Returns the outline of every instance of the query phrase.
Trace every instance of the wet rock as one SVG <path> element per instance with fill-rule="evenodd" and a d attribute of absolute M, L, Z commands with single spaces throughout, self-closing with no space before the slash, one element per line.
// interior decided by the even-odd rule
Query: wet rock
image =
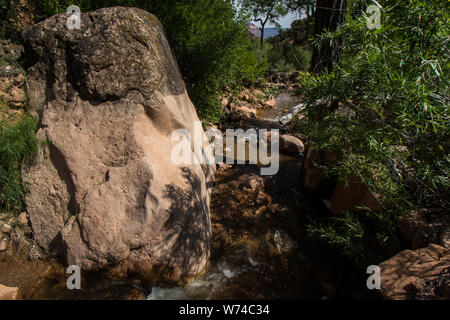
<path fill-rule="evenodd" d="M 1 284 L 0 285 L 0 300 L 18 300 L 20 299 L 20 295 L 19 288 L 15 287 L 8 287 Z"/>
<path fill-rule="evenodd" d="M 275 246 L 276 249 L 279 254 L 284 254 L 289 253 L 292 249 L 296 247 L 295 241 L 292 239 L 288 233 L 282 230 L 276 230 L 273 235 L 273 239 Z"/>
<path fill-rule="evenodd" d="M 410 243 L 413 249 L 422 248 L 431 243 L 438 243 L 441 233 L 447 229 L 450 224 L 450 217 L 444 213 L 442 209 L 420 209 L 418 210 L 413 210 L 409 212 L 404 216 L 398 218 L 398 224 L 401 235 L 406 242 Z"/>
<path fill-rule="evenodd" d="M 23 107 L 26 101 L 26 96 L 24 90 L 18 87 L 13 87 L 6 97 L 6 99 L 10 101 L 10 104 L 16 107 Z"/>
<path fill-rule="evenodd" d="M 303 143 L 299 138 L 289 135 L 281 135 L 279 140 L 280 146 L 280 151 L 286 153 L 291 154 L 295 156 L 299 156 L 303 154 L 305 150 L 305 147 Z"/>
<path fill-rule="evenodd" d="M 237 113 L 240 118 L 239 119 L 239 120 L 243 118 L 255 118 L 257 113 L 256 109 L 252 108 L 249 106 L 242 105 L 238 105 L 232 104 L 232 108 L 235 113 Z"/>
<path fill-rule="evenodd" d="M 333 214 L 338 214 L 347 211 L 357 211 L 361 210 L 360 207 L 366 207 L 374 211 L 380 211 L 382 208 L 381 204 L 379 203 L 377 195 L 373 194 L 363 182 L 357 177 L 351 177 L 348 182 L 348 186 L 344 186 L 341 182 L 337 184 L 331 199 L 331 206 Z"/>
<path fill-rule="evenodd" d="M 450 252 L 448 249 L 435 244 L 430 244 L 428 247 L 415 250 L 406 250 L 398 254 L 380 265 L 381 271 L 381 294 L 385 299 L 394 300 L 402 300 L 420 298 L 421 292 L 429 297 L 426 299 L 449 299 L 450 277 L 448 277 L 450 270 Z M 423 291 L 427 287 L 426 292 Z"/>
<path fill-rule="evenodd" d="M 219 171 L 223 171 L 231 169 L 233 166 L 234 165 L 223 163 L 218 163 L 217 166 L 217 170 Z"/>
<path fill-rule="evenodd" d="M 256 197 L 256 201 L 255 199 L 257 205 L 261 205 L 266 204 L 268 196 L 263 192 L 261 191 L 259 191 Z"/>
<path fill-rule="evenodd" d="M 183 127 L 194 137 L 194 129 L 203 134 L 200 121 L 189 97 L 161 25 L 157 18 L 144 10 L 135 8 L 113 7 L 82 14 L 81 30 L 67 33 L 66 14 L 56 15 L 29 28 L 23 34 L 27 55 L 35 58 L 28 72 L 30 109 L 37 115 L 41 114 L 42 126 L 37 133 L 38 138 L 47 140 L 33 166 L 23 169 L 22 176 L 30 191 L 25 201 L 36 241 L 47 251 L 56 252 L 67 259 L 67 265 L 77 265 L 84 271 L 110 269 L 120 275 L 131 273 L 150 284 L 158 273 L 158 279 L 176 283 L 190 280 L 204 270 L 210 253 L 210 224 L 209 203 L 215 169 L 214 157 L 206 139 L 195 156 L 202 164 L 186 164 L 172 161 L 171 154 L 178 142 L 172 141 L 172 132 Z"/>
<path fill-rule="evenodd" d="M 7 94 L 5 93 L 9 91 L 12 85 L 12 80 L 10 78 L 6 77 L 2 77 L 1 79 L 0 77 L 0 91 L 3 92 L 2 96 L 5 95 L 5 98 Z"/>

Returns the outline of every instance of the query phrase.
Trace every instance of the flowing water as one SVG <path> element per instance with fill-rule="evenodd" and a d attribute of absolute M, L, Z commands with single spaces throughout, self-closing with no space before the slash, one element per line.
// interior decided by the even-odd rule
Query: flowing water
<path fill-rule="evenodd" d="M 300 158 L 281 155 L 279 173 L 273 176 L 261 177 L 259 165 L 237 164 L 218 170 L 211 200 L 211 220 L 213 240 L 210 263 L 204 274 L 186 286 L 169 288 L 155 287 L 148 289 L 133 281 L 112 281 L 98 275 L 87 276 L 83 281 L 83 290 L 76 292 L 67 292 L 65 271 L 59 265 L 49 271 L 47 265 L 33 265 L 25 261 L 21 262 L 12 256 L 0 260 L 0 267 L 11 272 L 11 277 L 16 277 L 18 268 L 30 276 L 23 277 L 24 287 L 33 286 L 23 297 L 30 299 L 128 299 L 146 298 L 152 300 L 173 299 L 319 299 L 355 297 L 355 290 L 361 291 L 361 284 L 365 284 L 364 274 L 358 274 L 349 263 L 336 253 L 307 237 L 306 226 L 316 217 L 328 213 L 322 204 L 302 190 L 300 180 L 302 165 Z M 258 111 L 258 119 L 250 119 L 243 123 L 228 125 L 246 128 L 282 129 L 281 117 L 292 116 L 302 108 L 299 102 L 288 93 L 277 98 L 277 104 L 274 108 Z M 247 140 L 258 138 L 250 135 Z"/>
<path fill-rule="evenodd" d="M 350 297 L 358 285 L 353 282 L 362 275 L 352 275 L 352 268 L 338 255 L 307 237 L 306 227 L 312 220 L 312 216 L 327 214 L 325 207 L 302 190 L 300 180 L 302 164 L 302 159 L 281 155 L 279 172 L 276 176 L 259 177 L 260 169 L 257 165 L 235 165 L 218 171 L 211 201 L 211 215 L 213 238 L 212 255 L 210 265 L 203 275 L 187 286 L 170 288 L 154 287 L 147 298 L 151 300 L 178 299 L 326 299 L 336 297 Z M 302 109 L 303 104 L 287 92 L 276 99 L 277 103 L 274 108 L 258 111 L 258 118 L 235 124 L 229 124 L 230 128 L 238 126 L 245 130 L 249 128 L 279 129 L 284 123 L 280 119 L 291 118 Z M 258 139 L 250 135 L 247 140 Z"/>

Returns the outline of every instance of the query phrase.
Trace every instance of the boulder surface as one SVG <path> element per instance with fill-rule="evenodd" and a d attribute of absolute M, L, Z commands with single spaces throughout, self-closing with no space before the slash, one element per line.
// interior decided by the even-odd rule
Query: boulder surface
<path fill-rule="evenodd" d="M 448 249 L 435 244 L 430 244 L 428 247 L 415 250 L 406 250 L 399 253 L 390 259 L 384 262 L 380 265 L 381 271 L 381 293 L 384 298 L 390 300 L 402 300 L 419 299 L 423 300 L 440 299 L 450 299 L 450 252 Z"/>
<path fill-rule="evenodd" d="M 190 100 L 162 26 L 156 17 L 146 11 L 135 8 L 112 7 L 81 15 L 81 29 L 68 30 L 67 25 L 68 14 L 56 15 L 24 31 L 25 49 L 30 62 L 28 84 L 30 109 L 41 122 L 37 134 L 40 144 L 39 154 L 34 164 L 23 170 L 23 179 L 28 184 L 27 209 L 36 240 L 47 251 L 59 253 L 69 265 L 77 265 L 83 270 L 105 270 L 122 276 L 133 275 L 151 283 L 157 280 L 178 283 L 191 279 L 203 271 L 209 258 L 211 237 L 209 209 L 210 197 L 215 169 L 214 157 L 206 141 L 202 141 L 200 151 L 192 152 L 199 164 L 178 164 L 171 159 L 172 150 L 178 142 L 171 139 L 174 129 L 186 129 L 194 139 L 194 129 L 200 123 L 194 107 Z"/>

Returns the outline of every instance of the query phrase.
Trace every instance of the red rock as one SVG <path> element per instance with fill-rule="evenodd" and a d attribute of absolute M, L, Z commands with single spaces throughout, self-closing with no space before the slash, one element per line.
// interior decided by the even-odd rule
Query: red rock
<path fill-rule="evenodd" d="M 344 187 L 342 183 L 338 183 L 331 199 L 331 205 L 333 214 L 338 214 L 345 211 L 356 211 L 361 210 L 357 207 L 366 207 L 374 211 L 378 211 L 382 209 L 381 205 L 377 199 L 370 191 L 366 185 L 357 177 L 354 177 L 350 179 L 347 187 Z"/>
<path fill-rule="evenodd" d="M 402 300 L 411 299 L 409 291 L 413 288 L 418 288 L 427 286 L 427 282 L 435 281 L 442 277 L 446 271 L 448 272 L 450 265 L 450 252 L 448 249 L 435 244 L 431 244 L 427 247 L 416 250 L 406 250 L 396 255 L 390 259 L 384 262 L 380 265 L 381 273 L 381 288 L 380 292 L 385 299 L 394 300 Z M 448 281 L 444 290 L 444 294 L 448 294 L 450 287 Z M 449 299 L 449 296 L 443 298 Z"/>
<path fill-rule="evenodd" d="M 19 288 L 15 287 L 8 287 L 0 284 L 0 300 L 18 300 L 20 299 L 20 295 Z"/>

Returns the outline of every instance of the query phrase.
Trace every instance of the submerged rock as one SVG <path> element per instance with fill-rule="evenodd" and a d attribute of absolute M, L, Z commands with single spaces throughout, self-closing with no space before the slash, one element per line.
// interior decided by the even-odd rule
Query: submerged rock
<path fill-rule="evenodd" d="M 210 195 L 215 168 L 214 158 L 205 141 L 195 156 L 202 164 L 175 164 L 171 159 L 171 152 L 177 142 L 172 141 L 171 134 L 176 129 L 185 129 L 194 137 L 194 126 L 199 120 L 189 97 L 161 25 L 156 17 L 142 10 L 134 8 L 113 7 L 82 14 L 81 30 L 68 30 L 66 26 L 67 14 L 56 15 L 29 28 L 23 34 L 27 55 L 33 58 L 28 74 L 30 108 L 42 122 L 36 136 L 43 142 L 37 159 L 33 165 L 23 170 L 23 178 L 30 191 L 26 199 L 27 210 L 36 240 L 46 251 L 55 251 L 65 258 L 68 265 L 78 265 L 83 271 L 105 269 L 120 275 L 131 273 L 149 282 L 162 278 L 171 282 L 182 282 L 198 275 L 205 268 L 210 252 L 211 236 L 209 210 Z"/>

